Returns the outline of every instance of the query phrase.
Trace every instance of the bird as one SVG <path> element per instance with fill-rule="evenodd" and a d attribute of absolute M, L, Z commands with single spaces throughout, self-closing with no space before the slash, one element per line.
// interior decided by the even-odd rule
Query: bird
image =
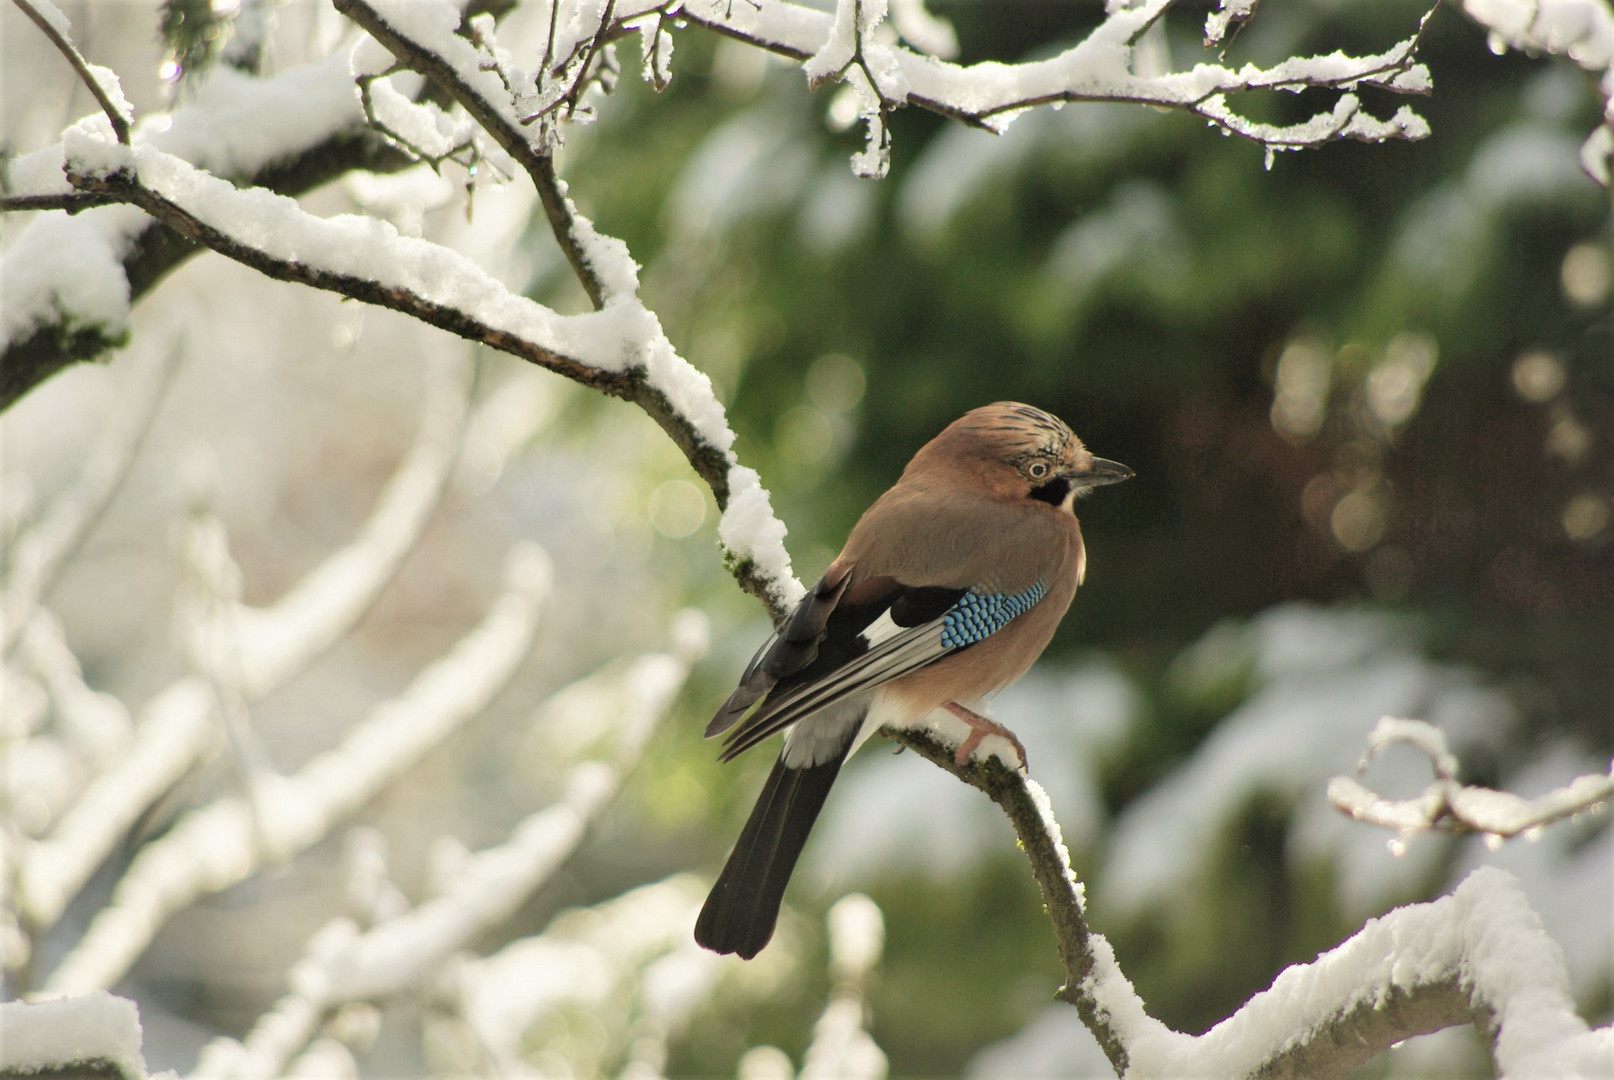
<path fill-rule="evenodd" d="M 880 727 L 965 730 L 954 760 L 964 766 L 990 735 L 1007 740 L 1024 768 L 1027 754 L 1016 735 L 984 715 L 988 699 L 1024 674 L 1047 646 L 1085 575 L 1085 550 L 1073 503 L 1092 489 L 1131 478 L 1133 469 L 1091 454 L 1065 423 L 1041 409 L 1015 402 L 999 402 L 970 410 L 918 450 L 895 484 L 873 503 L 853 528 L 842 551 L 755 655 L 704 731 L 707 739 L 728 733 L 719 760 L 727 762 L 783 730 L 784 745 L 749 818 L 696 920 L 695 940 L 707 950 L 752 959 L 773 936 L 785 887 L 844 760 Z"/>

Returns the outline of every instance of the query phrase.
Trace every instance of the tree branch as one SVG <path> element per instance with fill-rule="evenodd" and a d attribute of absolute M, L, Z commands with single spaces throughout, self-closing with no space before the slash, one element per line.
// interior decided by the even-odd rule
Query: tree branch
<path fill-rule="evenodd" d="M 695 615 L 675 629 L 672 652 L 639 657 L 615 678 L 619 715 L 592 718 L 613 733 L 606 751 L 571 765 L 561 799 L 516 824 L 506 842 L 465 858 L 442 894 L 360 931 L 349 919 L 337 919 L 313 938 L 305 955 L 288 978 L 289 992 L 256 1023 L 243 1042 L 217 1040 L 206 1049 L 193 1076 L 272 1077 L 283 1075 L 287 1063 L 308 1044 L 326 1018 L 348 1003 L 383 1001 L 417 986 L 441 968 L 451 956 L 508 921 L 576 852 L 603 812 L 612 805 L 625 777 L 632 771 L 706 646 L 704 620 Z M 552 695 L 551 702 L 567 695 L 569 686 Z"/>
<path fill-rule="evenodd" d="M 1086 923 L 1083 896 L 1043 791 L 1033 780 L 993 758 L 957 766 L 953 748 L 927 733 L 884 729 L 886 735 L 990 796 L 1008 816 L 1043 894 L 1067 977 L 1057 996 L 1074 1005 L 1119 1075 L 1130 1077 L 1341 1078 L 1403 1039 L 1470 1022 L 1485 1036 L 1503 1075 L 1575 1075 L 1573 1062 L 1584 1062 L 1585 1076 L 1614 1049 L 1614 1028 L 1589 1030 L 1574 1011 L 1561 951 L 1546 935 L 1515 878 L 1491 867 L 1475 871 L 1450 896 L 1393 910 L 1310 963 L 1291 966 L 1234 1014 L 1199 1037 L 1171 1031 L 1151 1017 L 1119 969 L 1109 943 Z M 1520 965 L 1518 956 L 1537 957 L 1536 963 Z"/>
<path fill-rule="evenodd" d="M 32 20 L 69 62 L 105 114 L 118 141 L 125 145 L 130 145 L 130 123 L 132 114 L 114 75 L 106 69 L 89 64 L 68 36 L 66 21 L 53 6 L 48 7 L 49 16 L 29 0 L 13 0 L 14 4 Z M 102 83 L 103 73 L 110 83 Z"/>
<path fill-rule="evenodd" d="M 333 823 L 347 818 L 470 718 L 478 714 L 511 677 L 528 650 L 550 582 L 546 557 L 534 547 L 519 547 L 507 557 L 505 592 L 494 600 L 482 622 L 416 677 L 398 697 L 380 704 L 334 748 L 315 757 L 296 774 L 263 786 L 256 829 L 247 805 L 239 798 L 225 798 L 186 815 L 161 838 L 143 847 L 83 935 L 46 982 L 47 993 L 77 992 L 112 985 L 126 973 L 171 915 L 200 896 L 215 893 L 252 875 L 267 861 L 290 858 L 327 836 Z"/>
<path fill-rule="evenodd" d="M 1429 756 L 1436 778 L 1415 798 L 1390 800 L 1350 777 L 1335 777 L 1328 784 L 1328 799 L 1337 809 L 1357 820 L 1406 834 L 1445 827 L 1458 832 L 1475 832 L 1498 838 L 1508 838 L 1599 807 L 1614 798 L 1614 765 L 1608 774 L 1586 774 L 1566 786 L 1530 800 L 1505 792 L 1460 784 L 1457 779 L 1458 761 L 1449 751 L 1443 730 L 1421 721 L 1383 717 L 1370 735 L 1369 748 L 1359 767 L 1359 773 L 1383 750 L 1394 744 L 1409 744 Z"/>
<path fill-rule="evenodd" d="M 287 145 L 260 163 L 228 168 L 222 175 L 287 196 L 299 195 L 355 170 L 394 172 L 414 164 L 413 159 L 382 136 L 362 126 L 362 114 L 355 103 L 352 116 L 332 129 L 298 131 L 307 141 Z M 17 323 L 0 343 L 0 412 L 70 363 L 96 359 L 127 342 L 124 330 L 96 322 L 54 299 Z M 81 214 L 77 227 L 94 230 L 110 248 L 127 284 L 129 303 L 137 301 L 179 265 L 204 248 L 160 223 L 145 219 L 129 223 L 106 212 Z M 341 79 L 325 93 L 352 93 L 345 66 L 327 63 L 262 81 L 262 91 L 252 99 L 259 115 L 251 118 L 209 113 L 205 98 L 175 112 L 166 140 L 186 139 L 194 115 L 201 115 L 209 131 L 253 130 L 278 124 L 280 111 L 300 108 L 312 79 Z M 120 200 L 74 191 L 22 192 L 7 195 L 6 209 L 48 209 L 58 200 L 71 212 Z M 227 162 L 239 161 L 241 152 L 226 143 L 207 147 Z M 51 172 L 61 184 L 61 153 L 58 145 Z"/>
<path fill-rule="evenodd" d="M 1068 855 L 1041 788 L 1025 774 L 992 757 L 959 766 L 955 760 L 956 748 L 924 732 L 887 728 L 882 733 L 984 793 L 1001 807 L 1014 829 L 1037 882 L 1054 929 L 1056 943 L 1065 971 L 1065 982 L 1056 996 L 1074 1005 L 1086 1026 L 1094 1034 L 1118 1075 L 1126 1075 L 1129 1057 L 1122 1035 L 1101 1003 L 1088 990 L 1098 961 L 1094 943 L 1103 941 L 1086 922 L 1083 886 L 1075 878 Z"/>

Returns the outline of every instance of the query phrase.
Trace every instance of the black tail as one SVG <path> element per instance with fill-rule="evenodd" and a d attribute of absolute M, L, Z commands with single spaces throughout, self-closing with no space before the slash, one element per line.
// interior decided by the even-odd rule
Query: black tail
<path fill-rule="evenodd" d="M 735 953 L 749 960 L 768 943 L 775 929 L 782 896 L 806 840 L 844 759 L 801 768 L 787 768 L 782 759 L 776 762 L 757 803 L 697 920 L 694 937 L 701 946 L 718 953 Z"/>

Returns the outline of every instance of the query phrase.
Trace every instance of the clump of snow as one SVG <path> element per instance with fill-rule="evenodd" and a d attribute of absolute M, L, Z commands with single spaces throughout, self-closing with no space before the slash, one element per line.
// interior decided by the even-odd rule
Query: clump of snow
<path fill-rule="evenodd" d="M 15 1077 L 44 1072 L 58 1075 L 80 1070 L 91 1071 L 102 1065 L 111 1066 L 123 1080 L 140 1080 L 146 1076 L 139 1016 L 135 1003 L 100 991 L 36 1002 L 0 1002 L 0 1074 Z"/>
<path fill-rule="evenodd" d="M 23 339 L 40 326 L 58 322 L 67 333 L 93 328 L 106 338 L 115 339 L 126 333 L 129 310 L 129 286 L 123 271 L 121 237 L 132 234 L 148 220 L 133 207 L 103 207 L 72 217 L 64 215 L 41 215 L 28 223 L 0 262 L 0 341 L 13 342 Z"/>
<path fill-rule="evenodd" d="M 759 475 L 751 468 L 735 465 L 729 469 L 729 503 L 718 524 L 719 541 L 733 559 L 750 562 L 772 584 L 776 603 L 783 607 L 794 607 L 806 590 L 792 573 L 789 555 L 784 546 L 785 526 L 773 513 L 769 493 L 761 484 Z"/>

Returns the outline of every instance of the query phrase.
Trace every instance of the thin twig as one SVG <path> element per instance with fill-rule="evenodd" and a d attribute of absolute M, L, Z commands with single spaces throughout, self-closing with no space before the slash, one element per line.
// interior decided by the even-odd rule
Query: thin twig
<path fill-rule="evenodd" d="M 66 192 L 50 194 L 6 196 L 0 198 L 0 213 L 35 211 L 62 210 L 71 215 L 93 207 L 116 203 L 116 199 L 79 192 Z"/>
<path fill-rule="evenodd" d="M 569 121 L 575 115 L 576 109 L 582 96 L 589 68 L 600 49 L 610 27 L 616 0 L 607 0 L 599 25 L 591 40 L 573 83 L 566 95 L 568 102 L 567 117 Z"/>
<path fill-rule="evenodd" d="M 1055 932 L 1056 944 L 1065 969 L 1065 982 L 1057 996 L 1075 1006 L 1083 1022 L 1095 1036 L 1119 1076 L 1126 1073 L 1129 1055 L 1118 1030 L 1085 987 L 1096 963 L 1081 894 L 1062 843 L 1054 835 L 1030 791 L 1025 774 L 1009 768 L 994 757 L 959 765 L 955 761 L 956 749 L 926 733 L 909 730 L 882 729 L 883 734 L 990 796 L 1009 818 L 1036 879 Z"/>
<path fill-rule="evenodd" d="M 94 97 L 109 120 L 119 142 L 124 145 L 130 145 L 131 140 L 129 122 L 110 98 L 90 69 L 90 65 L 65 33 L 28 0 L 13 0 L 14 4 L 30 18 L 68 60 L 81 80 Z"/>

